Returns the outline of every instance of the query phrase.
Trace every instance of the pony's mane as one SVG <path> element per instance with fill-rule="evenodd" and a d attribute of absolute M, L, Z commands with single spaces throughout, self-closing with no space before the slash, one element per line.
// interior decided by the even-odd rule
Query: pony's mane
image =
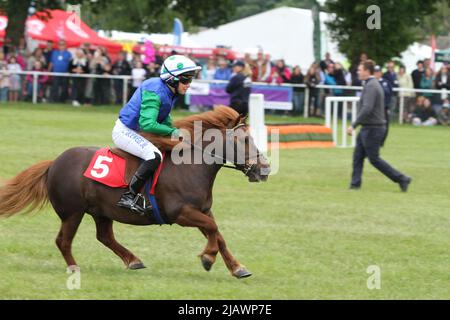
<path fill-rule="evenodd" d="M 198 121 L 202 121 L 202 130 L 206 130 L 211 128 L 224 129 L 233 127 L 239 120 L 239 114 L 233 109 L 229 107 L 221 105 L 214 108 L 214 110 L 188 116 L 180 120 L 174 122 L 174 126 L 178 128 L 188 130 L 192 137 L 194 133 L 194 122 Z M 172 141 L 170 137 L 160 136 L 144 132 L 139 132 L 142 136 L 150 141 L 160 150 L 171 150 L 179 141 Z"/>

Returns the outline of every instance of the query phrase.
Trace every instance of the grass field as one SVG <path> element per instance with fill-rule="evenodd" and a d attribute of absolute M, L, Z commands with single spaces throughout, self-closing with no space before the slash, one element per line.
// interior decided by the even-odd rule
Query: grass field
<path fill-rule="evenodd" d="M 93 219 L 86 214 L 75 239 L 73 249 L 74 255 L 81 268 L 81 290 L 67 290 L 66 266 L 54 243 L 60 221 L 50 206 L 33 215 L 20 215 L 0 220 L 0 299 L 419 299 L 450 299 L 450 127 L 416 128 L 407 125 L 392 127 L 387 145 L 381 155 L 392 164 L 413 177 L 413 182 L 408 193 L 401 193 L 398 187 L 369 165 L 365 167 L 363 187 L 359 192 L 347 190 L 351 168 L 351 149 L 320 149 L 282 150 L 280 154 L 280 171 L 263 184 L 249 184 L 243 174 L 229 170 L 221 170 L 215 184 L 213 211 L 220 229 L 234 255 L 254 273 L 252 277 L 238 281 L 229 274 L 220 257 L 209 273 L 203 270 L 197 257 L 206 243 L 199 231 L 174 225 L 142 227 L 115 224 L 116 238 L 143 260 L 148 268 L 135 271 L 125 269 L 120 259 L 96 240 Z M 68 105 L 45 105 L 17 104 L 0 106 L 0 182 L 10 178 L 35 162 L 54 158 L 69 147 L 80 145 L 112 145 L 110 134 L 119 107 L 75 108 Z M 381 271 L 381 289 L 369 290 L 366 284 L 369 275 L 365 270 L 371 265 L 378 265 Z M 271 121 L 287 122 L 288 118 L 269 117 Z M 175 112 L 175 118 L 186 114 Z"/>

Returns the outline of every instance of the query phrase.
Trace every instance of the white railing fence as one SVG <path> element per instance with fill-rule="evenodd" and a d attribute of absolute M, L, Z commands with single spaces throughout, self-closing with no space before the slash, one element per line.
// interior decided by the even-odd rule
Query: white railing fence
<path fill-rule="evenodd" d="M 351 143 L 349 146 L 347 143 L 347 126 L 348 108 L 348 104 L 351 104 L 351 122 L 354 122 L 356 120 L 357 108 L 357 104 L 361 98 L 357 97 L 327 97 L 325 103 L 325 126 L 332 129 L 332 135 L 335 146 L 340 147 L 354 147 L 356 144 L 356 134 L 353 134 L 351 138 Z M 341 130 L 342 138 L 339 144 L 338 137 L 338 132 L 339 104 L 343 105 L 342 106 L 342 123 L 341 121 L 342 126 Z"/>
<path fill-rule="evenodd" d="M 33 83 L 32 102 L 37 104 L 38 90 L 38 80 L 39 76 L 65 77 L 70 78 L 90 78 L 107 79 L 114 80 L 114 79 L 123 81 L 123 101 L 124 105 L 127 101 L 128 93 L 128 82 L 133 78 L 128 75 L 108 75 L 86 74 L 62 73 L 49 72 L 35 71 L 29 71 L 13 72 L 4 70 L 0 70 L 0 74 L 4 76 L 12 74 L 25 75 L 31 75 L 33 78 Z"/>
<path fill-rule="evenodd" d="M 33 78 L 33 83 L 32 102 L 37 104 L 38 90 L 38 77 L 42 75 L 56 77 L 81 78 L 94 78 L 115 80 L 119 80 L 123 81 L 123 104 L 127 103 L 128 93 L 128 84 L 132 79 L 132 77 L 128 75 L 108 75 L 86 74 L 60 73 L 49 72 L 31 71 L 14 72 L 5 70 L 0 70 L 0 75 L 8 75 L 12 74 L 27 75 L 31 75 Z M 309 98 L 312 89 L 327 90 L 341 89 L 347 91 L 347 95 L 351 95 L 349 92 L 353 93 L 353 97 L 357 97 L 363 87 L 355 86 L 343 86 L 337 85 L 333 86 L 320 84 L 312 88 L 305 84 L 298 84 L 282 83 L 282 84 L 272 86 L 283 86 L 297 88 L 302 88 L 304 91 L 303 116 L 308 119 L 309 115 L 310 103 Z M 392 90 L 398 94 L 398 105 L 399 109 L 398 116 L 399 116 L 398 121 L 401 125 L 403 123 L 403 119 L 405 104 L 405 97 L 404 93 L 426 93 L 437 94 L 448 98 L 448 90 L 422 89 L 395 88 Z M 196 82 L 211 83 L 226 83 L 229 81 L 211 80 L 195 80 Z M 264 82 L 255 82 L 254 85 L 272 85 Z"/>
<path fill-rule="evenodd" d="M 320 84 L 312 88 L 305 84 L 299 84 L 284 83 L 277 85 L 272 86 L 283 86 L 287 87 L 300 88 L 304 89 L 304 98 L 303 117 L 308 119 L 309 115 L 309 103 L 310 91 L 315 88 L 325 90 L 331 90 L 338 89 L 347 90 L 347 97 L 349 96 L 348 91 L 352 91 L 353 97 L 357 97 L 364 87 L 360 86 L 353 86 L 331 85 L 326 85 Z M 426 93 L 437 94 L 449 97 L 450 92 L 445 89 L 440 90 L 434 89 L 421 89 L 399 88 L 393 88 L 393 93 L 398 93 L 399 105 L 399 123 L 403 125 L 403 118 L 405 103 L 405 98 L 407 98 L 403 93 Z M 194 80 L 201 83 L 220 83 L 225 84 L 229 81 L 220 80 Z M 265 82 L 253 82 L 254 85 L 273 85 Z"/>

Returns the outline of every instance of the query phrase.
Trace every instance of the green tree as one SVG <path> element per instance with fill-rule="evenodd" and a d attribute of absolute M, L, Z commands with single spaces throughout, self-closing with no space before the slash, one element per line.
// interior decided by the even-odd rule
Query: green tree
<path fill-rule="evenodd" d="M 435 9 L 436 9 L 434 13 L 425 17 L 423 25 L 419 27 L 416 27 L 416 31 L 423 38 L 429 37 L 430 35 L 443 36 L 448 36 L 450 31 L 450 1 L 442 0 L 435 3 Z"/>
<path fill-rule="evenodd" d="M 223 0 L 218 2 L 214 0 L 130 0 L 126 1 L 120 0 L 70 0 L 70 4 L 82 4 L 82 18 L 93 27 L 99 29 L 115 29 L 133 32 L 171 32 L 174 17 L 180 18 L 187 28 L 195 26 L 213 27 L 228 21 L 234 13 L 234 5 L 233 0 Z M 0 11 L 7 16 L 9 20 L 6 32 L 13 44 L 17 44 L 20 38 L 23 37 L 28 10 L 32 0 L 0 0 Z M 66 0 L 42 0 L 36 1 L 36 10 L 41 11 L 47 9 L 65 9 Z"/>
<path fill-rule="evenodd" d="M 231 18 L 232 21 L 240 19 L 253 15 L 282 6 L 302 8 L 311 9 L 316 1 L 314 0 L 252 0 L 234 0 L 234 4 L 236 8 L 235 14 Z"/>
<path fill-rule="evenodd" d="M 327 10 L 332 13 L 336 14 L 336 18 L 329 22 L 327 24 L 331 31 L 332 38 L 338 42 L 339 50 L 348 56 L 353 63 L 358 59 L 361 52 L 366 52 L 370 58 L 381 64 L 394 57 L 398 57 L 411 43 L 421 40 L 424 35 L 417 32 L 416 27 L 423 26 L 425 18 L 436 10 L 435 4 L 440 1 L 434 0 L 423 0 L 419 1 L 413 0 L 386 0 L 378 4 L 381 10 L 381 28 L 372 30 L 367 27 L 367 21 L 370 16 L 366 11 L 369 6 L 374 4 L 372 0 L 360 0 L 356 2 L 353 0 L 332 0 L 327 2 Z"/>
<path fill-rule="evenodd" d="M 13 44 L 18 44 L 20 38 L 24 36 L 25 21 L 28 14 L 28 9 L 31 3 L 31 0 L 8 0 L 0 2 L 0 12 L 8 17 L 8 25 L 6 31 L 6 33 L 11 40 Z M 58 6 L 58 1 L 47 1 L 47 5 L 50 9 Z"/>
<path fill-rule="evenodd" d="M 106 6 L 97 13 L 93 14 L 88 12 L 98 4 L 86 3 L 82 9 L 83 13 L 88 13 L 83 18 L 90 25 L 95 28 L 110 30 L 114 29 L 131 32 L 171 32 L 173 25 L 173 21 L 175 17 L 179 18 L 183 23 L 185 29 L 188 30 L 193 27 L 201 26 L 208 27 L 214 27 L 222 23 L 226 23 L 234 12 L 234 5 L 232 0 L 217 1 L 211 0 L 180 0 L 176 1 L 164 0 L 130 0 L 126 1 L 120 0 L 110 0 Z"/>

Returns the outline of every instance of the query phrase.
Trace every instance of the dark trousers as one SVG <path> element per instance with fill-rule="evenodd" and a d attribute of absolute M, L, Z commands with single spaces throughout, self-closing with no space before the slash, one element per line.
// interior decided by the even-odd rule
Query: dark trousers
<path fill-rule="evenodd" d="M 320 93 L 318 89 L 314 89 L 314 88 L 310 90 L 310 92 L 308 104 L 308 109 L 311 105 L 311 100 L 314 99 L 313 109 L 312 114 L 313 116 L 317 116 L 320 109 Z"/>
<path fill-rule="evenodd" d="M 85 102 L 85 97 L 84 95 L 86 87 L 86 79 L 84 78 L 73 78 L 72 89 L 72 99 L 77 101 L 82 104 Z"/>
<path fill-rule="evenodd" d="M 304 92 L 300 91 L 295 91 L 294 89 L 293 96 L 293 115 L 299 115 L 303 114 L 304 102 Z"/>
<path fill-rule="evenodd" d="M 353 169 L 351 185 L 357 187 L 361 186 L 361 182 L 364 160 L 367 157 L 372 165 L 394 182 L 398 183 L 404 178 L 403 174 L 392 167 L 385 161 L 380 158 L 379 151 L 386 132 L 386 127 L 363 127 L 357 137 L 356 145 L 353 156 Z"/>
<path fill-rule="evenodd" d="M 96 105 L 105 105 L 110 103 L 110 99 L 109 98 L 111 94 L 110 89 L 110 80 L 108 79 L 103 79 L 99 78 L 95 80 L 93 88 L 94 90 L 94 95 L 93 104 Z"/>
<path fill-rule="evenodd" d="M 113 82 L 115 94 L 115 104 L 123 104 L 123 80 L 115 79 Z"/>
<path fill-rule="evenodd" d="M 56 76 L 52 78 L 51 97 L 52 102 L 65 102 L 68 96 L 68 81 L 67 77 L 60 76 Z"/>

